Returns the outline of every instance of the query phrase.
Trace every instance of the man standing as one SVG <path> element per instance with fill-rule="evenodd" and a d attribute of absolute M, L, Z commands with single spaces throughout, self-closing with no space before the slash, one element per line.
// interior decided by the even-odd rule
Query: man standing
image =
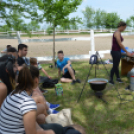
<path fill-rule="evenodd" d="M 81 83 L 81 81 L 80 80 L 75 78 L 75 71 L 72 67 L 71 62 L 69 58 L 65 58 L 64 55 L 63 51 L 61 50 L 62 51 L 58 51 L 58 60 L 57 60 L 58 74 L 59 78 L 61 75 L 61 70 L 62 72 L 62 79 L 61 77 L 60 81 L 66 83 L 72 82 L 72 85 L 76 83 L 77 81 L 77 83 Z"/>

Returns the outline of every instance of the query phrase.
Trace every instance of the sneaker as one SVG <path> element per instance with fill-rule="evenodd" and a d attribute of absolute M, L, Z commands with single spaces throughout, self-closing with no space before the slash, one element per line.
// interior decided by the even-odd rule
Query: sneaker
<path fill-rule="evenodd" d="M 55 110 L 54 110 L 53 109 L 51 114 L 56 114 L 60 112 Z"/>
<path fill-rule="evenodd" d="M 110 84 L 114 85 L 114 81 L 113 80 L 109 80 L 109 84 Z"/>
<path fill-rule="evenodd" d="M 56 114 L 60 112 L 53 109 L 48 108 L 50 109 L 46 112 L 48 112 L 48 114 Z"/>
<path fill-rule="evenodd" d="M 76 82 L 76 80 L 73 80 L 71 84 L 72 85 L 74 85 Z"/>
<path fill-rule="evenodd" d="M 123 81 L 119 78 L 118 78 L 115 80 L 119 83 L 123 83 Z"/>
<path fill-rule="evenodd" d="M 76 79 L 77 84 L 78 83 L 80 83 L 82 82 L 78 79 Z"/>
<path fill-rule="evenodd" d="M 57 108 L 60 107 L 60 104 L 51 104 L 50 102 L 50 107 L 48 108 L 55 109 Z"/>

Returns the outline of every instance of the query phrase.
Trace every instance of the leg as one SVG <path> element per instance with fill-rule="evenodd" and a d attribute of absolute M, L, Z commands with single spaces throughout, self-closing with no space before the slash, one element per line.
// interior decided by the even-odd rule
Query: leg
<path fill-rule="evenodd" d="M 113 66 L 111 70 L 110 76 L 110 80 L 114 81 L 113 80 L 113 77 L 115 72 L 114 67 L 115 63 L 115 59 L 112 51 L 111 50 L 111 54 L 113 61 Z"/>
<path fill-rule="evenodd" d="M 116 51 L 112 51 L 111 53 L 113 60 L 113 66 L 111 70 L 110 79 L 113 80 L 114 73 L 117 75 L 115 76 L 119 78 L 119 69 L 118 69 L 120 61 L 121 56 L 120 52 Z"/>
<path fill-rule="evenodd" d="M 44 113 L 45 109 L 45 106 L 42 104 L 39 103 L 35 105 L 37 105 L 37 116 Z"/>
<path fill-rule="evenodd" d="M 37 115 L 41 114 L 44 114 L 45 116 L 49 115 L 47 113 L 48 106 L 46 105 L 46 101 L 44 101 L 44 97 L 42 96 L 35 96 L 37 97 L 33 96 L 32 97 L 35 101 L 37 105 Z M 43 112 L 44 113 L 42 113 L 42 112 Z"/>
<path fill-rule="evenodd" d="M 43 114 L 39 114 L 41 115 L 38 115 L 36 120 L 38 124 L 45 124 L 46 122 L 45 121 L 45 117 L 47 117 Z"/>
<path fill-rule="evenodd" d="M 64 83 L 68 83 L 72 82 L 72 79 L 66 78 L 61 78 L 60 81 Z"/>
<path fill-rule="evenodd" d="M 68 68 L 67 67 L 69 74 L 70 72 L 70 76 L 71 76 L 73 80 L 76 80 L 75 76 L 74 71 L 69 65 Z"/>
<path fill-rule="evenodd" d="M 119 67 L 121 56 L 121 54 L 122 53 L 118 52 L 116 61 L 117 65 L 115 71 L 116 77 L 119 78 L 120 78 L 119 73 Z"/>
<path fill-rule="evenodd" d="M 50 124 L 42 124 L 39 126 L 45 130 L 50 130 L 50 129 L 54 131 L 55 133 L 56 134 L 63 134 L 64 130 L 62 126 L 58 124 L 52 124 L 54 123 Z"/>

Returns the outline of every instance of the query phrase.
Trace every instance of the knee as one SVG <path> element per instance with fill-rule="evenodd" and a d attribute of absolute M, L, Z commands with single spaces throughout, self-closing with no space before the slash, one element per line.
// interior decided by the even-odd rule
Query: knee
<path fill-rule="evenodd" d="M 68 64 L 67 69 L 72 69 L 70 65 L 69 66 Z"/>
<path fill-rule="evenodd" d="M 44 124 L 45 122 L 45 115 L 43 114 L 41 114 L 37 116 L 37 123 L 40 124 Z"/>
<path fill-rule="evenodd" d="M 63 82 L 66 80 L 63 78 L 61 78 L 60 81 Z"/>

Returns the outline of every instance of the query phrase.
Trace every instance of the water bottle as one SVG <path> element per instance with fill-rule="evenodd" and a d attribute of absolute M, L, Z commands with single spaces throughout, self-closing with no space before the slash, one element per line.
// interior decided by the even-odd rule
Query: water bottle
<path fill-rule="evenodd" d="M 130 90 L 134 91 L 134 66 L 133 68 L 130 72 Z"/>

